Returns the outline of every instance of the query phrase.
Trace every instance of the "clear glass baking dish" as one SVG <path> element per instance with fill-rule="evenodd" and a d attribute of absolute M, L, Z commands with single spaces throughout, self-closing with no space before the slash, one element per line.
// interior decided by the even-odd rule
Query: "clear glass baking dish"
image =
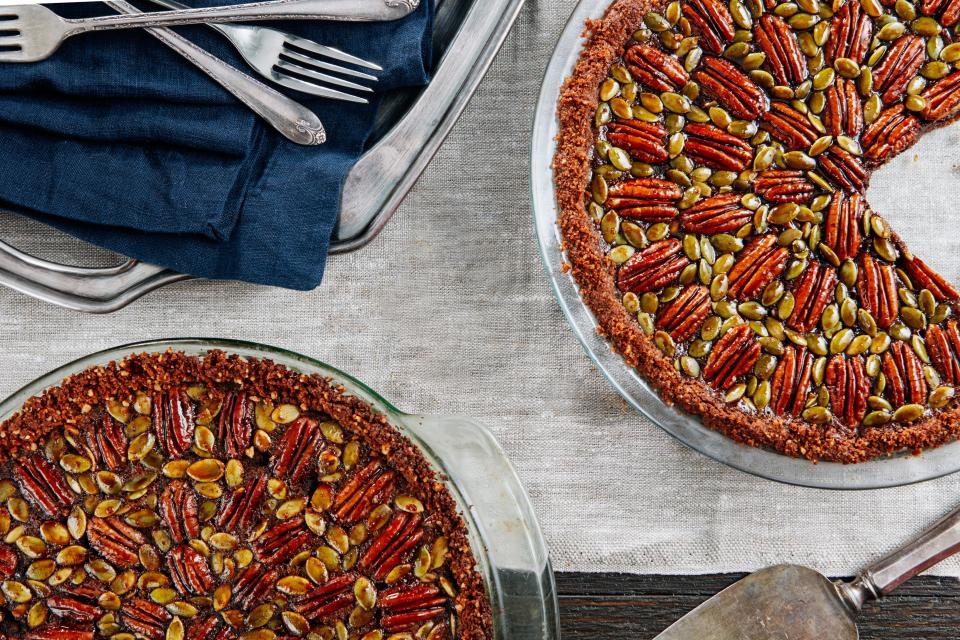
<path fill-rule="evenodd" d="M 558 300 L 575 334 L 597 367 L 626 401 L 655 424 L 688 446 L 716 460 L 748 473 L 790 484 L 829 489 L 865 489 L 898 486 L 940 477 L 960 470 L 960 443 L 956 442 L 915 456 L 904 454 L 856 465 L 817 463 L 783 456 L 772 451 L 745 446 L 705 427 L 698 418 L 667 406 L 653 389 L 598 335 L 596 319 L 581 299 L 573 277 L 562 268 L 564 259 L 556 221 L 557 213 L 551 165 L 558 128 L 556 109 L 562 82 L 572 71 L 582 49 L 586 20 L 601 18 L 609 3 L 595 0 L 580 0 L 559 39 L 547 68 L 536 107 L 531 150 L 531 182 L 534 222 L 544 266 Z"/>
<path fill-rule="evenodd" d="M 25 386 L 0 403 L 0 421 L 8 419 L 29 398 L 60 382 L 66 377 L 92 366 L 105 364 L 133 353 L 160 352 L 173 349 L 196 356 L 217 349 L 247 357 L 265 358 L 306 374 L 319 374 L 343 385 L 350 394 L 362 400 L 387 417 L 391 424 L 418 446 L 446 484 L 459 506 L 467 526 L 480 571 L 486 582 L 493 612 L 495 636 L 498 640 L 556 640 L 560 637 L 557 599 L 552 569 L 545 543 L 529 501 L 516 473 L 497 442 L 486 428 L 470 419 L 446 416 L 422 416 L 402 412 L 360 381 L 324 363 L 293 352 L 254 343 L 220 339 L 186 338 L 134 343 L 95 353 L 57 368 Z"/>

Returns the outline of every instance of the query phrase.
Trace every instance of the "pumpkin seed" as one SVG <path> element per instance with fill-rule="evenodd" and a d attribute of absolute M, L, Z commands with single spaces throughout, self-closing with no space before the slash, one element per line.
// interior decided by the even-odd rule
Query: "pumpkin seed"
<path fill-rule="evenodd" d="M 950 386 L 938 386 L 930 395 L 928 399 L 928 404 L 935 409 L 940 409 L 948 405 L 955 395 L 955 389 Z"/>
<path fill-rule="evenodd" d="M 918 404 L 907 404 L 897 409 L 893 415 L 893 420 L 902 423 L 908 423 L 916 421 L 922 416 L 925 411 L 925 406 Z"/>
<path fill-rule="evenodd" d="M 211 458 L 197 461 L 189 465 L 186 471 L 187 476 L 198 482 L 215 482 L 223 477 L 225 470 L 224 462 Z"/>
<path fill-rule="evenodd" d="M 282 404 L 274 409 L 271 415 L 271 420 L 278 424 L 287 424 L 291 423 L 299 417 L 300 413 L 299 408 L 291 404 Z"/>

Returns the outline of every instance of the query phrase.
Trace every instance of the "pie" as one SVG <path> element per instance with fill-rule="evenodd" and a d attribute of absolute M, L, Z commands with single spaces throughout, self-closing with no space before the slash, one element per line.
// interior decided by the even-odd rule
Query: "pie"
<path fill-rule="evenodd" d="M 415 445 L 365 404 L 325 378 L 303 375 L 266 360 L 246 359 L 216 351 L 201 357 L 174 352 L 145 354 L 87 370 L 27 401 L 22 410 L 0 425 L 0 580 L 0 637 L 21 640 L 228 640 L 312 639 L 317 640 L 443 640 L 492 638 L 490 605 L 455 501 Z"/>
<path fill-rule="evenodd" d="M 960 329 L 956 318 L 958 289 L 908 249 L 865 194 L 872 171 L 915 143 L 921 134 L 960 117 L 960 0 L 791 0 L 682 0 L 666 4 L 635 0 L 616 0 L 602 19 L 589 23 L 584 51 L 561 93 L 554 172 L 563 249 L 581 295 L 614 348 L 672 404 L 701 417 L 706 425 L 740 442 L 793 456 L 850 463 L 942 445 L 960 433 L 955 388 L 960 382 Z"/>

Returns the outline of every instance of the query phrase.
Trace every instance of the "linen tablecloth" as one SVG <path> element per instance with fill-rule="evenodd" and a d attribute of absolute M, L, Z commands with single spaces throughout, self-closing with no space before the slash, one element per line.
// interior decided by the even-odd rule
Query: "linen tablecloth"
<path fill-rule="evenodd" d="M 93 350 L 140 339 L 196 335 L 240 338 L 277 345 L 314 356 L 355 375 L 407 411 L 470 415 L 487 423 L 504 446 L 531 495 L 558 570 L 690 573 L 750 570 L 778 562 L 802 562 L 832 574 L 850 574 L 960 503 L 960 475 L 900 489 L 847 493 L 799 489 L 752 477 L 714 462 L 682 446 L 631 410 L 593 367 L 566 325 L 540 264 L 528 201 L 528 134 L 543 67 L 574 2 L 530 1 L 470 107 L 393 221 L 373 243 L 356 253 L 331 258 L 325 283 L 314 293 L 297 293 L 243 284 L 187 282 L 162 290 L 111 316 L 95 317 L 67 311 L 0 289 L 0 395 L 5 395 L 49 369 Z M 960 129 L 945 129 L 876 177 L 869 197 L 916 248 L 955 282 L 960 282 L 960 223 L 955 194 L 960 193 L 960 160 L 935 160 L 936 148 L 960 147 Z M 55 258 L 88 264 L 107 258 L 14 217 L 0 214 L 0 236 L 22 248 Z M 960 575 L 960 561 L 939 566 L 940 574 Z"/>

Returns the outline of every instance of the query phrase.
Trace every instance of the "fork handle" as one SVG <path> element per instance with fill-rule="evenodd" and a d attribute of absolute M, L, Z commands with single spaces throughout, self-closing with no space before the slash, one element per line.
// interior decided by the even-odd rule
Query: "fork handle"
<path fill-rule="evenodd" d="M 317 115 L 302 105 L 238 70 L 172 31 L 164 28 L 149 28 L 148 32 L 199 68 L 278 131 L 290 140 L 301 145 L 311 146 L 323 144 L 326 140 L 326 134 L 322 123 Z M 112 0 L 104 3 L 122 14 L 135 15 L 140 13 L 139 9 L 123 0 Z"/>
<path fill-rule="evenodd" d="M 421 0 L 271 0 L 230 6 L 226 6 L 146 13 L 138 12 L 138 15 L 115 15 L 65 21 L 69 26 L 69 36 L 91 31 L 144 27 L 161 27 L 213 22 L 234 22 L 289 19 L 296 20 L 321 20 L 365 22 L 394 20 L 405 17 L 418 7 Z"/>

